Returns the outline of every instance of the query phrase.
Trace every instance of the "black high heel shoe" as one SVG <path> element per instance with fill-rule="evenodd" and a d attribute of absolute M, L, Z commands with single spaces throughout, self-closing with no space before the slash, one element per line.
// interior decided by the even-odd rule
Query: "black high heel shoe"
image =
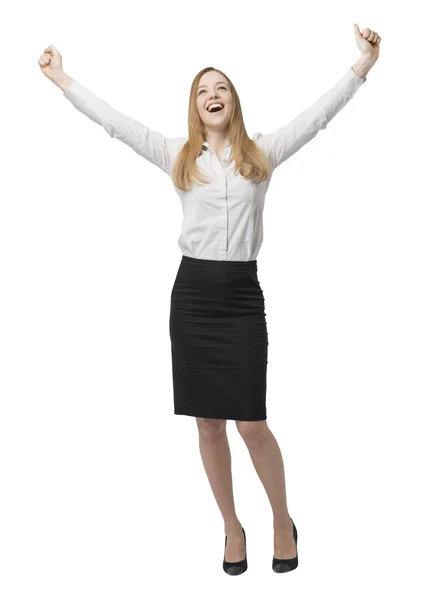
<path fill-rule="evenodd" d="M 298 539 L 296 527 L 291 517 L 291 519 L 293 526 L 293 533 L 295 542 L 296 550 L 296 556 L 292 558 L 286 559 L 280 559 L 273 556 L 272 569 L 277 573 L 282 573 L 290 571 L 295 569 L 298 565 L 297 539 Z"/>
<path fill-rule="evenodd" d="M 230 575 L 239 575 L 243 573 L 247 570 L 248 565 L 247 564 L 246 534 L 243 528 L 242 529 L 244 535 L 245 549 L 245 557 L 241 561 L 233 562 L 227 562 L 224 557 L 223 564 L 223 568 L 226 573 Z M 227 537 L 225 534 L 225 550 L 226 552 L 227 541 Z"/>

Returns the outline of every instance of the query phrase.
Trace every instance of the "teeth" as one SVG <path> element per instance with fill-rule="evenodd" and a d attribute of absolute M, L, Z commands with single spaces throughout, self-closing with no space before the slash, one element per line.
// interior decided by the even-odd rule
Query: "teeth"
<path fill-rule="evenodd" d="M 210 111 L 210 109 L 216 106 L 220 106 L 223 110 L 223 105 L 220 103 L 215 103 L 211 105 L 210 105 L 207 110 Z"/>

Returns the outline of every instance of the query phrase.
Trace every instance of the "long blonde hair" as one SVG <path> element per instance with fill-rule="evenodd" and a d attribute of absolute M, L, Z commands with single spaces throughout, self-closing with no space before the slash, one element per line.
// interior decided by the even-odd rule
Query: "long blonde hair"
<path fill-rule="evenodd" d="M 240 173 L 245 179 L 256 179 L 256 183 L 260 183 L 269 176 L 271 169 L 268 158 L 258 145 L 248 137 L 244 124 L 239 97 L 230 79 L 221 71 L 212 67 L 207 67 L 199 72 L 192 82 L 189 99 L 188 122 L 188 139 L 179 152 L 172 173 L 172 178 L 175 186 L 183 191 L 188 191 L 192 187 L 194 180 L 198 183 L 209 183 L 209 180 L 201 176 L 197 166 L 196 161 L 205 140 L 205 127 L 199 115 L 197 105 L 197 89 L 201 78 L 207 71 L 216 71 L 220 73 L 227 79 L 232 95 L 234 105 L 229 127 L 229 134 L 233 159 L 235 163 L 235 174 Z"/>

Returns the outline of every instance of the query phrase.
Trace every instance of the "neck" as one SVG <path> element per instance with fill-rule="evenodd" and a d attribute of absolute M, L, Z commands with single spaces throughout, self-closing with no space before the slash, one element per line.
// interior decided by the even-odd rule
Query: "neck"
<path fill-rule="evenodd" d="M 208 132 L 205 136 L 205 140 L 214 148 L 220 148 L 224 147 L 229 139 L 229 132 Z"/>

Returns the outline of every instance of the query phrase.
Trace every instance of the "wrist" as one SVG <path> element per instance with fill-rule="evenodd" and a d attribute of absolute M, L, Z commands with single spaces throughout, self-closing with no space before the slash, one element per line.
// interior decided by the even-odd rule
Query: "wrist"
<path fill-rule="evenodd" d="M 70 87 L 73 80 L 62 70 L 61 70 L 56 73 L 53 76 L 51 80 L 56 85 L 64 92 L 66 92 Z"/>
<path fill-rule="evenodd" d="M 355 73 L 364 79 L 365 79 L 367 75 L 370 70 L 374 65 L 376 61 L 372 56 L 367 54 L 363 53 L 357 61 L 352 68 Z"/>

